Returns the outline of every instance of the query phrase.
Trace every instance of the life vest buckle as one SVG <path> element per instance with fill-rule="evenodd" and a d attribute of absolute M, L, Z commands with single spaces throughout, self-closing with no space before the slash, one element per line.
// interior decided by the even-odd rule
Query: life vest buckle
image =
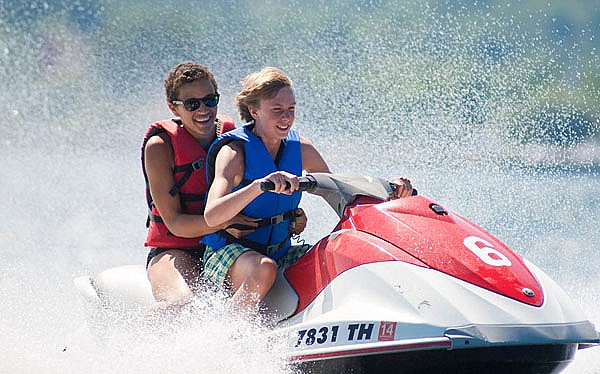
<path fill-rule="evenodd" d="M 279 215 L 271 217 L 270 220 L 269 224 L 272 225 L 276 225 L 284 221 L 285 218 L 283 214 L 279 214 Z"/>
<path fill-rule="evenodd" d="M 191 163 L 192 169 L 195 171 L 201 169 L 205 167 L 205 161 L 204 159 L 200 159 Z"/>
<path fill-rule="evenodd" d="M 272 225 L 270 226 L 276 225 L 286 220 L 295 220 L 295 216 L 294 214 L 295 210 L 290 210 L 292 211 L 285 212 L 269 218 L 263 218 L 260 223 L 260 227 L 267 226 Z"/>

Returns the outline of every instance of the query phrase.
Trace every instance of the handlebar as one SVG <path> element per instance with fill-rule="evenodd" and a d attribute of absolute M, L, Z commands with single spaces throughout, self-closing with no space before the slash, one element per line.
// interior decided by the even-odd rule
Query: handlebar
<path fill-rule="evenodd" d="M 299 177 L 299 187 L 298 191 L 305 192 L 315 192 L 319 186 L 319 184 L 314 176 L 309 174 L 303 177 Z M 275 184 L 269 180 L 265 180 L 260 182 L 260 187 L 262 191 L 270 191 L 275 189 Z M 390 182 L 389 184 L 394 192 L 397 187 L 395 184 Z M 417 190 L 413 188 L 412 195 L 415 196 L 418 194 Z M 290 188 L 289 182 L 286 182 L 286 188 Z"/>
<path fill-rule="evenodd" d="M 395 194 L 396 190 L 398 186 L 397 184 L 390 182 L 389 183 L 389 184 L 392 189 L 394 194 Z M 411 196 L 417 196 L 418 194 L 418 193 L 417 189 L 413 188 Z"/>
<path fill-rule="evenodd" d="M 299 177 L 299 187 L 298 191 L 305 192 L 310 192 L 315 190 L 318 186 L 318 184 L 314 177 L 308 175 L 304 177 Z M 262 191 L 270 191 L 275 189 L 275 184 L 269 180 L 264 180 L 266 181 L 261 181 L 260 186 Z M 290 183 L 286 181 L 286 188 L 290 188 Z"/>

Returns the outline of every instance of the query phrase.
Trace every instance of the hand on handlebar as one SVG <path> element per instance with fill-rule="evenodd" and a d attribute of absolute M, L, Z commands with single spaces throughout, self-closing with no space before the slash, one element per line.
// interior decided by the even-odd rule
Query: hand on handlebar
<path fill-rule="evenodd" d="M 299 178 L 295 175 L 287 172 L 281 171 L 277 171 L 268 175 L 262 179 L 261 184 L 261 189 L 270 191 L 276 193 L 291 195 L 295 191 L 299 190 Z"/>
<path fill-rule="evenodd" d="M 401 177 L 395 177 L 390 180 L 390 183 L 393 183 L 396 187 L 394 192 L 394 196 L 391 197 L 391 199 L 396 199 L 411 196 L 413 195 L 413 188 L 409 179 Z"/>
<path fill-rule="evenodd" d="M 318 187 L 318 183 L 312 175 L 308 174 L 302 177 L 298 177 L 299 182 L 299 186 L 298 191 L 305 192 L 305 191 L 310 192 L 314 192 Z M 271 191 L 275 189 L 275 184 L 270 180 L 265 177 L 261 180 L 260 185 L 262 191 Z M 286 182 L 286 186 L 289 188 L 290 184 L 289 186 Z"/>
<path fill-rule="evenodd" d="M 295 220 L 291 222 L 290 232 L 295 235 L 298 235 L 303 232 L 306 227 L 307 223 L 307 217 L 305 213 L 302 208 L 297 208 L 294 213 L 295 215 Z"/>

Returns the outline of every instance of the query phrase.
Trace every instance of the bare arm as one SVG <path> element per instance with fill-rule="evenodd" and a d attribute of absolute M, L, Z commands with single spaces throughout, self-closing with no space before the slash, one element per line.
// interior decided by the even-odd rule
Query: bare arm
<path fill-rule="evenodd" d="M 269 193 L 277 193 L 290 194 L 297 190 L 299 185 L 298 177 L 287 172 L 277 171 L 268 175 L 264 178 L 255 180 L 235 192 L 231 191 L 242 182 L 245 166 L 242 142 L 234 142 L 224 146 L 217 155 L 215 163 L 215 176 L 210 188 L 204 213 L 207 224 L 211 226 L 217 226 L 237 215 L 251 202 L 263 192 L 260 187 L 260 181 L 269 180 L 275 184 L 275 189 Z"/>
<path fill-rule="evenodd" d="M 205 208 L 205 217 L 209 225 L 216 226 L 220 225 L 237 214 L 256 197 L 262 193 L 259 183 L 255 181 L 239 190 L 231 192 L 234 187 L 240 184 L 243 178 L 244 170 L 244 158 L 243 151 L 240 146 L 234 142 L 227 145 L 223 146 L 217 155 L 215 162 L 215 175 L 208 193 L 207 202 Z"/>
<path fill-rule="evenodd" d="M 318 172 L 331 173 L 330 169 L 324 159 L 318 151 L 311 142 L 307 139 L 301 136 L 300 139 L 301 143 L 302 163 L 302 169 L 310 173 L 311 172 Z"/>
<path fill-rule="evenodd" d="M 160 215 L 170 232 L 177 236 L 190 238 L 202 236 L 216 231 L 225 227 L 225 224 L 218 227 L 209 227 L 202 215 L 195 215 L 183 213 L 180 202 L 179 195 L 172 196 L 168 193 L 175 183 L 173 175 L 174 163 L 173 151 L 171 146 L 170 139 L 167 135 L 163 134 L 151 137 L 145 147 L 145 167 L 148 178 L 150 191 L 155 205 L 158 210 Z"/>

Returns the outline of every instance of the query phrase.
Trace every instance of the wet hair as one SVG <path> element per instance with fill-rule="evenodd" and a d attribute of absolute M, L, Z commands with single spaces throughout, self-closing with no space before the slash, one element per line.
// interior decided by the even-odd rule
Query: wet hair
<path fill-rule="evenodd" d="M 250 74 L 242 81 L 242 89 L 236 97 L 236 103 L 241 119 L 245 122 L 252 122 L 253 118 L 249 110 L 249 106 L 258 107 L 261 99 L 269 99 L 276 96 L 280 89 L 287 87 L 293 87 L 291 79 L 280 69 L 272 67 L 266 67 L 261 70 Z"/>
<path fill-rule="evenodd" d="M 180 87 L 185 84 L 204 79 L 209 80 L 212 84 L 216 92 L 218 88 L 216 81 L 212 72 L 205 66 L 192 61 L 186 61 L 178 64 L 170 70 L 164 83 L 166 96 L 168 103 L 179 99 L 178 96 Z"/>

